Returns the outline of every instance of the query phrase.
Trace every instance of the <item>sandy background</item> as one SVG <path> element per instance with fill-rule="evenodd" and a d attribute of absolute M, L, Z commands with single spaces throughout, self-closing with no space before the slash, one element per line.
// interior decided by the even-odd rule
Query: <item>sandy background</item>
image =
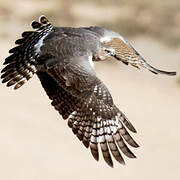
<path fill-rule="evenodd" d="M 90 151 L 86 149 L 72 133 L 67 124 L 51 106 L 49 101 L 36 76 L 19 90 L 15 91 L 10 88 L 6 88 L 2 83 L 0 87 L 0 179 L 5 180 L 42 180 L 77 179 L 81 180 L 100 179 L 116 179 L 131 180 L 129 179 L 147 180 L 158 179 L 167 180 L 171 179 L 176 180 L 180 179 L 180 118 L 180 94 L 179 77 L 158 76 L 144 70 L 138 71 L 132 67 L 126 66 L 118 62 L 106 62 L 104 63 L 96 63 L 96 69 L 100 78 L 102 79 L 112 93 L 115 103 L 126 115 L 135 126 L 138 131 L 138 134 L 133 135 L 141 147 L 137 149 L 133 149 L 138 158 L 134 160 L 125 158 L 127 166 L 122 166 L 114 161 L 115 168 L 109 168 L 105 163 L 101 157 L 98 163 L 92 157 Z M 28 28 L 29 23 L 39 12 L 43 1 L 27 1 L 28 3 L 21 1 L 17 1 L 17 6 L 21 7 L 21 12 L 16 9 L 12 10 L 13 6 L 10 1 L 4 1 L 0 7 L 6 7 L 11 9 L 11 15 L 6 15 L 9 19 L 3 21 L 5 14 L 1 10 L 0 51 L 0 69 L 1 69 L 4 58 L 8 56 L 8 51 L 13 45 L 13 41 L 19 36 L 21 32 Z M 165 70 L 179 71 L 180 67 L 180 47 L 167 46 L 155 38 L 143 35 L 138 37 L 128 36 L 127 38 L 143 56 L 150 63 L 156 67 Z M 78 25 L 84 22 L 85 16 L 80 22 L 77 15 L 76 20 L 73 19 L 73 24 Z M 91 12 L 88 12 L 86 17 L 90 19 L 86 24 L 93 24 L 95 17 L 89 18 Z M 45 1 L 46 3 L 42 8 L 52 8 L 49 1 Z M 60 19 L 55 25 L 61 25 Z M 67 21 L 65 17 L 63 23 L 68 22 L 71 20 Z M 52 13 L 53 21 L 56 18 Z M 90 6 L 95 6 L 92 2 Z M 77 13 L 79 13 L 76 3 Z M 81 8 L 81 3 L 78 7 Z"/>

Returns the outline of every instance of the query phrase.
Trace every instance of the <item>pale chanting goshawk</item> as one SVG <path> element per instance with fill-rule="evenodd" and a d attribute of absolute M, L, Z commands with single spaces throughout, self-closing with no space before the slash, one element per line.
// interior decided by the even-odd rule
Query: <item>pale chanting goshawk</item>
<path fill-rule="evenodd" d="M 39 22 L 33 20 L 32 25 L 33 31 L 26 31 L 22 33 L 22 38 L 15 41 L 18 46 L 10 50 L 11 55 L 5 59 L 4 65 L 6 65 L 1 72 L 2 83 L 7 83 L 7 86 L 14 86 L 14 89 L 18 89 L 35 74 L 37 75 L 40 80 L 42 85 L 51 101 L 52 106 L 62 115 L 63 119 L 67 119 L 69 127 L 71 127 L 73 132 L 86 147 L 90 147 L 91 153 L 96 160 L 99 160 L 99 155 L 98 148 L 100 148 L 105 161 L 113 168 L 112 154 L 115 159 L 122 164 L 125 164 L 121 151 L 129 158 L 137 157 L 132 153 L 127 144 L 133 147 L 139 147 L 127 131 L 127 129 L 135 133 L 137 131 L 126 117 L 114 104 L 110 93 L 107 88 L 97 76 L 93 65 L 93 61 L 102 61 L 111 57 L 124 63 L 127 65 L 130 64 L 136 68 L 143 67 L 156 74 L 176 75 L 176 72 L 167 72 L 159 70 L 149 65 L 135 49 L 118 33 L 104 28 L 95 26 L 75 28 L 71 27 L 54 27 L 43 14 L 39 19 Z"/>

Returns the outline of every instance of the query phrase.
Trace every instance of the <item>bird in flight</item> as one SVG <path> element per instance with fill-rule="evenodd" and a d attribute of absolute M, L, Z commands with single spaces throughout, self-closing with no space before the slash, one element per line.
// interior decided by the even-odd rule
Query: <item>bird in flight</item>
<path fill-rule="evenodd" d="M 26 31 L 22 33 L 22 38 L 15 41 L 16 47 L 9 50 L 10 56 L 6 58 L 4 64 L 5 66 L 1 72 L 2 83 L 7 83 L 7 86 L 14 86 L 14 89 L 18 89 L 36 73 L 43 87 L 50 99 L 51 103 L 63 118 L 68 120 L 68 125 L 87 149 L 89 146 L 94 159 L 99 160 L 99 149 L 101 149 L 103 157 L 109 166 L 113 167 L 112 155 L 120 164 L 125 164 L 124 158 L 122 157 L 122 153 L 131 159 L 136 157 L 132 152 L 128 146 L 139 147 L 127 130 L 136 133 L 136 129 L 127 118 L 116 106 L 113 102 L 112 96 L 105 85 L 96 75 L 94 68 L 93 61 L 103 61 L 111 58 L 122 62 L 127 65 L 129 64 L 137 68 L 143 67 L 156 74 L 176 75 L 176 72 L 168 72 L 157 69 L 148 64 L 138 52 L 133 48 L 131 44 L 122 37 L 119 33 L 100 27 L 95 26 L 75 28 L 71 27 L 54 27 L 47 19 L 43 14 L 38 21 L 32 21 L 32 25 L 33 31 Z"/>

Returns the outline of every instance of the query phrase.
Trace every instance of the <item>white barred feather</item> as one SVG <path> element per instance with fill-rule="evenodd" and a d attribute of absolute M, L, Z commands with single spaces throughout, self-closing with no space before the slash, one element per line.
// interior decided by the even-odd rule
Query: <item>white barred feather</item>
<path fill-rule="evenodd" d="M 104 159 L 109 166 L 113 167 L 113 162 L 111 157 L 111 153 L 115 159 L 122 164 L 126 164 L 121 154 L 121 150 L 128 158 L 134 158 L 136 157 L 130 150 L 126 144 L 125 141 L 130 145 L 134 147 L 138 147 L 138 145 L 133 139 L 128 132 L 124 126 L 124 125 L 134 132 L 135 130 L 134 128 L 126 118 L 117 108 L 115 105 L 110 106 L 110 105 L 104 103 L 109 97 L 105 87 L 103 91 L 100 86 L 96 85 L 94 88 L 94 93 L 90 96 L 81 104 L 81 108 L 77 108 L 74 112 L 69 115 L 68 121 L 72 123 L 72 127 L 73 131 L 86 147 L 90 147 L 93 157 L 97 160 L 99 160 L 98 144 L 100 145 L 101 151 Z M 96 95 L 102 99 L 96 99 Z M 92 107 L 92 104 L 96 106 L 98 107 Z M 103 94 L 106 93 L 106 95 Z"/>

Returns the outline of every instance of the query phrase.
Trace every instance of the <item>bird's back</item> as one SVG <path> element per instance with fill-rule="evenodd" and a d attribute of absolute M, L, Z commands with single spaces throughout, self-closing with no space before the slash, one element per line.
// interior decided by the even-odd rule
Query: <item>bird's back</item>
<path fill-rule="evenodd" d="M 97 54 L 100 47 L 102 45 L 99 40 L 99 36 L 96 32 L 92 32 L 88 30 L 83 28 L 63 27 L 55 27 L 50 24 L 43 16 L 41 19 L 41 23 L 34 21 L 32 22 L 32 26 L 35 31 L 26 31 L 22 33 L 22 38 L 15 41 L 18 46 L 17 46 L 8 52 L 12 54 L 5 59 L 4 65 L 7 65 L 2 71 L 3 75 L 1 76 L 3 84 L 7 82 L 7 86 L 12 86 L 13 84 L 15 89 L 16 89 L 22 86 L 26 81 L 30 79 L 37 70 L 44 68 L 45 62 L 50 59 L 50 64 L 56 64 L 58 59 L 59 65 L 63 64 L 64 65 L 70 62 L 70 57 L 87 55 L 88 56 L 92 56 L 93 54 Z"/>
<path fill-rule="evenodd" d="M 55 56 L 62 57 L 62 59 L 66 59 L 73 56 L 80 56 L 92 54 L 97 54 L 99 49 L 101 46 L 101 44 L 99 40 L 99 36 L 97 33 L 93 33 L 83 28 L 62 27 L 54 27 L 50 33 L 45 37 L 43 41 L 43 45 L 41 47 L 41 54 L 46 54 L 50 53 Z"/>

